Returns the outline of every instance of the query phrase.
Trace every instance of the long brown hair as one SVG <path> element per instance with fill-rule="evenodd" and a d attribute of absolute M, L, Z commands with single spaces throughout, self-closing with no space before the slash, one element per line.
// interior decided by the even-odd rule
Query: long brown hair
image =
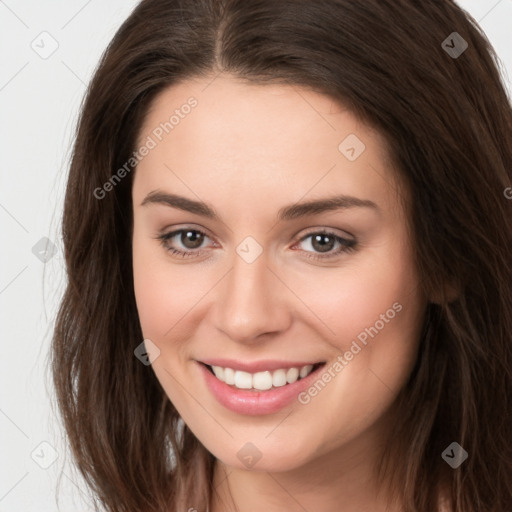
<path fill-rule="evenodd" d="M 149 511 L 204 510 L 211 497 L 213 458 L 182 421 L 151 370 L 134 357 L 134 349 L 143 339 L 134 298 L 131 251 L 133 169 L 100 200 L 96 192 L 132 157 L 143 118 L 152 100 L 161 90 L 190 77 L 212 77 L 222 71 L 258 84 L 283 83 L 309 88 L 338 100 L 385 136 L 396 169 L 408 190 L 408 220 L 422 285 L 430 301 L 425 317 L 418 359 L 409 381 L 399 395 L 395 429 L 378 470 L 392 479 L 392 488 L 407 512 L 436 510 L 440 487 L 446 487 L 455 512 L 502 512 L 512 509 L 512 368 L 512 200 L 506 199 L 512 185 L 512 109 L 499 75 L 499 63 L 493 49 L 475 21 L 451 0 L 143 0 L 120 28 L 103 55 L 89 88 L 81 111 L 67 187 L 62 228 L 68 281 L 57 319 L 52 349 L 52 369 L 59 405 L 75 462 L 101 504 L 109 511 Z M 455 440 L 469 453 L 467 460 L 454 470 L 442 458 L 443 451 Z"/>

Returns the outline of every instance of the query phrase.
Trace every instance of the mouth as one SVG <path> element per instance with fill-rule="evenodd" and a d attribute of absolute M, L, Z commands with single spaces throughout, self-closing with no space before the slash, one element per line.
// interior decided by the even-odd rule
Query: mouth
<path fill-rule="evenodd" d="M 315 363 L 272 370 L 265 370 L 252 373 L 246 371 L 233 369 L 233 368 L 207 364 L 202 362 L 200 364 L 218 380 L 234 389 L 257 392 L 266 391 L 270 391 L 289 386 L 309 376 L 325 365 L 325 361 Z"/>
<path fill-rule="evenodd" d="M 256 362 L 228 359 L 211 359 L 202 361 L 196 360 L 196 365 L 203 377 L 203 381 L 209 393 L 213 397 L 225 408 L 238 414 L 254 416 L 259 415 L 273 414 L 297 402 L 298 396 L 315 382 L 326 365 L 326 361 L 320 362 L 273 360 L 261 360 Z"/>

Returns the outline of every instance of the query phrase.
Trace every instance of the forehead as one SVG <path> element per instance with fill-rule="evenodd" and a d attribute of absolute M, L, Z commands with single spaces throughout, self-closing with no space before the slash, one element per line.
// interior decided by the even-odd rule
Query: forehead
<path fill-rule="evenodd" d="M 138 148 L 151 138 L 153 147 L 137 166 L 134 188 L 142 187 L 146 193 L 167 184 L 174 184 L 180 175 L 195 192 L 214 196 L 219 190 L 271 194 L 283 194 L 286 189 L 289 200 L 297 200 L 306 194 L 323 195 L 334 188 L 339 192 L 377 197 L 394 187 L 395 175 L 390 165 L 384 138 L 376 131 L 358 119 L 342 105 L 328 96 L 296 86 L 276 84 L 255 85 L 230 76 L 221 75 L 215 78 L 192 79 L 173 85 L 159 94 L 151 104 L 139 134 Z"/>

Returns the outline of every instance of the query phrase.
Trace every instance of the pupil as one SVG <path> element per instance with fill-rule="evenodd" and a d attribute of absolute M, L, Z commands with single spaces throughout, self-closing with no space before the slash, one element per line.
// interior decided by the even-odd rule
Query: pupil
<path fill-rule="evenodd" d="M 320 252 L 327 252 L 332 249 L 333 245 L 334 239 L 328 236 L 329 235 L 319 234 L 314 237 L 312 244 L 314 248 Z M 316 246 L 317 242 L 321 242 L 319 241 L 324 240 L 326 239 L 330 241 L 326 245 L 322 244 Z"/>
<path fill-rule="evenodd" d="M 187 231 L 182 233 L 181 240 L 185 247 L 193 249 L 199 247 L 203 240 L 203 235 L 195 231 Z"/>
<path fill-rule="evenodd" d="M 182 233 L 182 242 L 186 247 L 191 248 L 195 248 L 199 247 L 202 243 L 203 239 L 203 235 L 196 231 L 188 231 Z M 313 244 L 314 248 L 320 252 L 327 252 L 332 249 L 334 240 L 327 235 L 320 234 L 315 236 L 313 240 Z M 327 240 L 327 243 L 324 242 Z"/>

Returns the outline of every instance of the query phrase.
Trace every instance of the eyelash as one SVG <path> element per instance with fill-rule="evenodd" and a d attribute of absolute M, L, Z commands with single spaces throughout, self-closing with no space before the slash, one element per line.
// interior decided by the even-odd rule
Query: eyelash
<path fill-rule="evenodd" d="M 318 231 L 313 231 L 307 234 L 295 243 L 300 243 L 314 235 L 326 235 L 333 238 L 336 242 L 340 244 L 341 248 L 334 252 L 323 255 L 320 253 L 313 253 L 306 251 L 306 257 L 309 258 L 320 261 L 324 261 L 338 256 L 344 253 L 349 253 L 355 250 L 357 244 L 356 240 L 349 240 L 341 237 L 332 232 L 325 230 Z M 182 258 L 187 258 L 199 256 L 204 251 L 201 249 L 183 251 L 175 248 L 168 245 L 169 240 L 182 233 L 191 231 L 209 237 L 205 233 L 199 230 L 190 228 L 183 228 L 169 233 L 164 233 L 160 234 L 156 237 L 164 248 L 175 256 Z"/>

